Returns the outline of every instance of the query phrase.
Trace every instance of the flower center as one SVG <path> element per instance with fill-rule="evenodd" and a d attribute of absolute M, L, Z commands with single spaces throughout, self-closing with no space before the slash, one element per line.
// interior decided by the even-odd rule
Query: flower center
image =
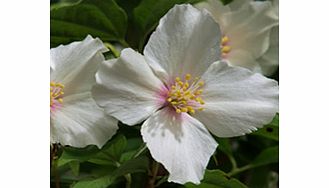
<path fill-rule="evenodd" d="M 60 107 L 62 105 L 63 101 L 63 96 L 64 92 L 63 91 L 64 87 L 65 86 L 60 83 L 52 82 L 50 82 L 50 110 L 53 111 Z"/>
<path fill-rule="evenodd" d="M 174 108 L 177 113 L 187 112 L 188 113 L 194 114 L 196 109 L 201 111 L 205 109 L 202 106 L 206 103 L 202 100 L 201 95 L 203 91 L 204 90 L 200 89 L 204 84 L 204 82 L 199 80 L 201 78 L 195 77 L 197 78 L 191 79 L 191 74 L 187 74 L 186 73 L 185 78 L 181 79 L 180 77 L 175 77 L 175 82 L 172 84 L 170 89 L 168 93 L 167 102 Z"/>
<path fill-rule="evenodd" d="M 227 55 L 231 50 L 231 46 L 229 46 L 229 39 L 225 34 L 223 38 L 222 36 L 221 43 L 221 53 L 223 57 L 227 56 Z"/>

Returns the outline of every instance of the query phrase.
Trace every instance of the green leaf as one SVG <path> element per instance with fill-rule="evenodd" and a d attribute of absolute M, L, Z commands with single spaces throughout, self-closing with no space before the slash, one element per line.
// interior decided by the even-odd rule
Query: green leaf
<path fill-rule="evenodd" d="M 128 161 L 127 161 L 121 165 L 118 169 L 113 172 L 112 175 L 114 178 L 130 173 L 143 172 L 147 172 L 149 167 L 149 161 L 148 157 L 144 156 L 140 156 L 142 157 L 135 158 Z"/>
<path fill-rule="evenodd" d="M 232 2 L 234 0 L 221 0 L 224 5 L 226 5 Z"/>
<path fill-rule="evenodd" d="M 261 152 L 250 164 L 255 167 L 266 165 L 273 163 L 277 163 L 279 160 L 279 146 L 275 146 L 266 149 Z"/>
<path fill-rule="evenodd" d="M 73 41 L 78 40 L 82 40 L 89 34 L 94 37 L 98 37 L 105 42 L 109 42 L 114 41 L 124 43 L 124 37 L 126 32 L 127 24 L 127 16 L 123 10 L 118 6 L 114 0 L 84 0 L 79 3 L 70 6 L 66 6 L 58 8 L 53 8 L 50 13 L 51 37 L 51 46 L 54 47 L 60 44 L 66 44 Z"/>
<path fill-rule="evenodd" d="M 204 177 L 204 178 L 201 182 L 201 184 L 197 185 L 190 183 L 185 184 L 185 187 L 190 188 L 246 188 L 248 187 L 236 179 L 228 177 L 226 173 L 222 171 L 218 170 L 206 170 Z"/>
<path fill-rule="evenodd" d="M 103 150 L 101 151 L 108 155 L 112 156 L 116 161 L 119 161 L 122 154 L 127 146 L 127 140 L 125 136 L 121 134 L 119 135 L 118 135 L 111 141 L 110 146 L 111 147 L 106 148 Z"/>
<path fill-rule="evenodd" d="M 148 171 L 149 163 L 147 156 L 143 156 L 138 158 L 132 159 L 126 162 L 121 165 L 109 175 L 98 178 L 91 180 L 86 180 L 77 182 L 73 187 L 74 188 L 105 188 L 112 184 L 118 176 L 119 177 L 125 175 L 129 173 L 143 172 L 147 172 Z"/>
<path fill-rule="evenodd" d="M 136 27 L 133 31 L 139 42 L 139 50 L 141 51 L 146 41 L 147 37 L 156 26 L 161 17 L 165 15 L 168 11 L 170 9 L 176 4 L 190 3 L 194 3 L 202 1 L 203 0 L 142 0 L 140 4 L 133 11 L 133 23 L 134 23 Z"/>
<path fill-rule="evenodd" d="M 218 149 L 224 153 L 229 156 L 232 156 L 232 152 L 231 145 L 228 138 L 221 138 L 215 137 L 215 138 L 218 143 Z"/>
<path fill-rule="evenodd" d="M 78 182 L 72 186 L 74 187 L 72 188 L 104 188 L 108 187 L 112 182 L 113 184 L 111 176 L 106 176 L 92 180 L 86 181 L 82 181 Z"/>
<path fill-rule="evenodd" d="M 117 166 L 117 165 L 120 160 L 120 158 L 127 145 L 127 141 L 125 136 L 121 134 L 117 134 L 114 138 L 103 147 L 97 154 L 88 160 L 88 162 L 91 162 L 95 164 L 106 165 L 112 165 Z"/>
<path fill-rule="evenodd" d="M 75 176 L 79 176 L 80 163 L 77 161 L 71 161 L 69 164 L 70 167 L 72 171 Z"/>
<path fill-rule="evenodd" d="M 63 148 L 63 152 L 58 162 L 58 166 L 60 166 L 64 165 L 73 161 L 85 162 L 86 161 L 91 162 L 95 164 L 108 165 L 112 165 L 116 166 L 116 164 L 120 159 L 121 155 L 125 149 L 127 144 L 126 138 L 121 134 L 119 134 L 114 137 L 101 149 L 99 149 L 95 146 L 94 145 L 83 148 L 65 147 Z"/>
<path fill-rule="evenodd" d="M 262 128 L 251 134 L 251 135 L 255 135 L 263 137 L 277 141 L 279 141 L 279 114 L 275 114 L 277 115 L 273 118 L 272 122 L 267 125 L 266 125 Z"/>
<path fill-rule="evenodd" d="M 70 162 L 75 161 L 86 161 L 96 155 L 99 151 L 99 149 L 95 146 L 88 146 L 84 148 L 65 147 L 63 148 L 63 152 L 61 156 L 58 160 L 58 166 L 62 166 Z"/>

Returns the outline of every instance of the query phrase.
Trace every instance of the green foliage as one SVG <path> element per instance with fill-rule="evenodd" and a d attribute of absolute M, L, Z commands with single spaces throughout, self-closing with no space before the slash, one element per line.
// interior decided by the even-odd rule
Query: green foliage
<path fill-rule="evenodd" d="M 109 171 L 110 175 L 105 176 L 90 180 L 79 181 L 78 183 L 74 184 L 73 188 L 105 188 L 114 183 L 116 178 L 130 173 L 143 172 L 147 172 L 148 168 L 148 158 L 144 156 L 138 158 L 132 159 L 126 162 L 121 165 L 116 169 L 114 171 L 110 172 Z"/>
<path fill-rule="evenodd" d="M 264 150 L 257 156 L 255 160 L 250 163 L 253 167 L 256 167 L 273 163 L 277 163 L 279 159 L 279 147 L 277 146 L 273 146 L 275 147 L 271 147 Z"/>
<path fill-rule="evenodd" d="M 230 178 L 225 172 L 218 170 L 206 170 L 204 177 L 200 185 L 197 185 L 190 183 L 185 184 L 185 187 L 190 188 L 247 188 L 247 186 L 246 186 L 238 180 L 233 178 Z"/>
<path fill-rule="evenodd" d="M 64 6 L 52 9 L 50 14 L 51 36 L 51 46 L 54 47 L 60 44 L 66 44 L 76 40 L 82 40 L 89 34 L 95 37 L 99 37 L 105 42 L 111 42 L 113 41 L 125 44 L 124 38 L 125 36 L 127 25 L 127 16 L 125 12 L 118 6 L 114 0 L 84 0 L 79 3 L 68 6 Z"/>
<path fill-rule="evenodd" d="M 278 114 L 273 118 L 272 122 L 255 132 L 253 133 L 252 134 L 252 135 L 256 135 L 271 139 L 277 141 L 279 141 L 279 116 Z"/>

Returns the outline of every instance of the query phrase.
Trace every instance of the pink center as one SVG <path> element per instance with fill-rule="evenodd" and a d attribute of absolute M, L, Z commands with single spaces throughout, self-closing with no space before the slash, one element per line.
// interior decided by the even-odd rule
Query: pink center
<path fill-rule="evenodd" d="M 65 86 L 60 83 L 52 82 L 50 82 L 50 111 L 53 112 L 62 106 L 63 100 L 63 96 L 64 92 L 63 91 L 64 87 Z"/>
<path fill-rule="evenodd" d="M 192 79 L 190 74 L 186 74 L 184 78 L 176 77 L 175 80 L 170 84 L 169 88 L 163 88 L 158 94 L 158 98 L 160 103 L 165 107 L 170 107 L 174 112 L 179 113 L 187 113 L 194 114 L 196 110 L 204 110 L 203 106 L 205 103 L 201 97 L 203 90 L 202 88 L 205 83 L 198 78 Z"/>

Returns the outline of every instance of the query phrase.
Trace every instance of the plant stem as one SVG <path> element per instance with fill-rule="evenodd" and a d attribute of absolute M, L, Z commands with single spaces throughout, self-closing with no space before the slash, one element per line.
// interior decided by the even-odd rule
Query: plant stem
<path fill-rule="evenodd" d="M 156 187 L 160 186 L 161 184 L 167 181 L 168 177 L 169 176 L 164 176 L 159 180 L 158 181 L 155 186 Z"/>
<path fill-rule="evenodd" d="M 155 161 L 153 161 L 152 169 L 152 173 L 151 177 L 148 182 L 148 186 L 146 187 L 151 188 L 155 188 L 155 184 L 154 186 L 156 179 L 159 167 L 159 163 Z"/>
<path fill-rule="evenodd" d="M 233 156 L 229 155 L 227 155 L 232 165 L 232 170 L 230 171 L 232 171 L 236 169 L 237 169 L 237 164 Z"/>
<path fill-rule="evenodd" d="M 235 168 L 231 170 L 232 171 L 226 174 L 229 176 L 233 176 L 242 172 L 250 169 L 254 167 L 253 165 L 249 164 L 247 165 L 246 165 L 240 168 Z"/>
<path fill-rule="evenodd" d="M 147 147 L 145 143 L 139 148 L 139 149 L 133 156 L 133 158 L 136 158 L 145 151 Z"/>
<path fill-rule="evenodd" d="M 126 180 L 126 188 L 131 188 L 131 183 L 132 181 L 131 174 L 129 173 L 125 175 L 124 176 Z"/>
<path fill-rule="evenodd" d="M 117 58 L 120 56 L 120 52 L 117 50 L 116 49 L 112 44 L 105 42 L 104 43 L 104 44 L 109 50 L 110 48 L 110 50 L 116 59 Z"/>
<path fill-rule="evenodd" d="M 216 166 L 218 166 L 218 161 L 215 154 L 213 155 L 212 156 L 212 157 L 214 161 Z"/>
<path fill-rule="evenodd" d="M 118 42 L 126 48 L 129 47 L 129 44 L 124 40 L 121 40 Z"/>
<path fill-rule="evenodd" d="M 55 184 L 56 188 L 60 188 L 60 178 L 58 172 L 57 166 L 58 164 L 58 155 L 57 157 L 58 150 L 58 146 L 57 144 L 53 144 L 52 146 L 51 144 L 51 167 L 53 172 L 55 176 Z"/>

